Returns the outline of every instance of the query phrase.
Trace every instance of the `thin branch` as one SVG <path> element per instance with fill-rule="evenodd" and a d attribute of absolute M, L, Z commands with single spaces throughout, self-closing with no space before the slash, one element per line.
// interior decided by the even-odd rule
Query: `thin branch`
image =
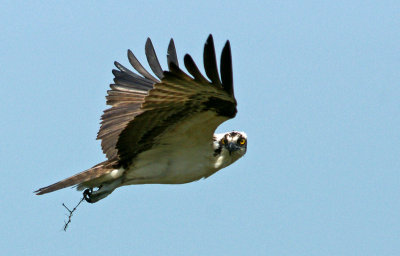
<path fill-rule="evenodd" d="M 85 198 L 83 197 L 75 207 L 71 210 L 63 203 L 62 206 L 64 206 L 69 213 L 68 220 L 69 221 L 64 221 L 65 224 L 63 229 L 64 229 L 65 233 L 67 230 L 68 226 L 71 222 L 71 219 L 74 212 L 77 208 L 82 202 Z"/>

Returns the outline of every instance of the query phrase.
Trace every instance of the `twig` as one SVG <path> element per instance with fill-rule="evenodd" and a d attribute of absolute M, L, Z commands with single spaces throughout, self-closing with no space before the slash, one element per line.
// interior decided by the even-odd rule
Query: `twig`
<path fill-rule="evenodd" d="M 68 226 L 71 222 L 71 220 L 73 213 L 82 202 L 83 200 L 84 202 L 84 196 L 75 207 L 71 210 L 63 203 L 62 206 L 64 206 L 67 210 L 69 212 L 68 221 L 64 221 L 65 224 L 63 229 L 64 229 L 65 233 L 67 230 Z"/>

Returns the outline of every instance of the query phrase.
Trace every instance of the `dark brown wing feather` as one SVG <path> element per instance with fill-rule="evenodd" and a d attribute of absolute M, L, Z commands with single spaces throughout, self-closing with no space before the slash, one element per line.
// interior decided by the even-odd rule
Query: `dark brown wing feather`
<path fill-rule="evenodd" d="M 221 68 L 224 84 L 220 80 L 218 73 L 212 36 L 210 35 L 205 46 L 204 53 L 204 62 L 206 73 L 211 81 L 210 82 L 201 74 L 193 60 L 189 55 L 185 55 L 185 65 L 194 79 L 182 71 L 175 62 L 173 57 L 167 57 L 169 65 L 169 71 L 164 71 L 162 81 L 155 84 L 154 87 L 145 98 L 140 109 L 141 113 L 136 116 L 126 127 L 120 134 L 116 146 L 118 152 L 119 164 L 125 168 L 129 166 L 136 155 L 149 149 L 160 142 L 165 131 L 185 120 L 199 113 L 211 110 L 222 116 L 227 120 L 234 117 L 236 113 L 236 101 L 233 95 L 232 67 L 231 63 L 230 46 L 228 42 L 224 48 L 221 63 Z M 169 54 L 174 55 L 174 46 L 169 46 Z"/>
<path fill-rule="evenodd" d="M 232 63 L 231 52 L 230 43 L 231 42 L 227 41 L 223 49 L 221 56 L 221 60 L 220 65 L 221 75 L 222 85 L 225 91 L 229 92 L 227 93 L 233 96 L 234 95 L 233 84 L 233 78 Z"/>
<path fill-rule="evenodd" d="M 151 69 L 158 78 L 161 79 L 163 78 L 163 71 L 157 57 L 152 43 L 149 37 L 146 42 L 145 49 L 146 57 L 148 61 L 149 65 Z"/>
<path fill-rule="evenodd" d="M 140 109 L 145 97 L 153 87 L 154 83 L 159 81 L 150 74 L 143 67 L 130 50 L 128 50 L 128 59 L 137 72 L 143 76 L 136 74 L 117 62 L 114 63 L 118 70 L 113 70 L 114 77 L 114 84 L 110 85 L 111 90 L 107 91 L 108 95 L 106 96 L 107 104 L 113 106 L 105 111 L 101 118 L 101 126 L 97 136 L 101 141 L 102 148 L 108 159 L 112 160 L 118 158 L 118 152 L 116 148 L 116 144 L 121 131 L 126 128 L 127 124 L 144 111 Z M 148 39 L 146 46 L 146 52 L 151 55 L 148 59 L 152 60 L 152 66 L 157 65 L 158 61 L 155 56 L 150 39 Z"/>
<path fill-rule="evenodd" d="M 175 45 L 173 39 L 171 39 L 168 47 L 167 56 L 167 61 L 169 68 L 170 66 L 170 64 L 173 63 L 177 66 L 179 66 L 179 64 L 176 52 Z"/>
<path fill-rule="evenodd" d="M 210 35 L 208 38 L 204 47 L 204 51 L 203 55 L 204 61 L 204 67 L 206 74 L 212 82 L 213 84 L 218 86 L 222 86 L 220 80 L 217 67 L 215 49 L 213 39 L 214 38 Z"/>
<path fill-rule="evenodd" d="M 144 68 L 137 59 L 134 55 L 129 49 L 128 52 L 128 58 L 130 63 L 137 71 L 138 72 L 147 79 L 148 79 L 154 82 L 157 82 L 160 81 L 153 76 L 145 69 Z"/>
<path fill-rule="evenodd" d="M 189 54 L 186 54 L 184 57 L 184 62 L 185 66 L 189 73 L 193 76 L 195 81 L 202 83 L 208 83 L 209 81 L 203 76 L 192 58 Z"/>

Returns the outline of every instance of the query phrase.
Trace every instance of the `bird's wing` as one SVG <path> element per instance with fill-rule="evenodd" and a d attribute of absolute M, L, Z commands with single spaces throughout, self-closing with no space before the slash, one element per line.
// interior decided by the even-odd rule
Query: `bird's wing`
<path fill-rule="evenodd" d="M 234 97 L 233 86 L 231 53 L 229 41 L 225 44 L 221 56 L 221 80 L 219 76 L 214 47 L 213 39 L 210 34 L 204 48 L 204 68 L 209 80 L 202 75 L 190 55 L 185 55 L 184 63 L 192 78 L 179 68 L 174 47 L 170 45 L 168 52 L 168 61 L 169 71 L 162 71 L 152 47 L 147 47 L 146 53 L 151 69 L 161 81 L 155 83 L 145 96 L 137 100 L 126 99 L 125 104 L 129 107 L 128 115 L 120 114 L 116 117 L 115 115 L 103 116 L 103 126 L 108 123 L 112 124 L 109 129 L 120 134 L 101 136 L 103 148 L 108 157 L 117 154 L 119 165 L 126 167 L 130 165 L 136 155 L 153 147 L 163 142 L 163 135 L 175 127 L 189 120 L 194 120 L 206 112 L 213 113 L 214 121 L 210 120 L 206 123 L 200 123 L 190 131 L 194 134 L 198 131 L 204 130 L 204 126 L 211 125 L 208 136 L 211 140 L 214 131 L 218 125 L 236 115 L 236 101 Z M 155 82 L 157 80 L 146 71 L 140 72 L 147 79 Z M 115 108 L 119 110 L 124 105 L 119 98 L 111 110 Z M 105 129 L 101 128 L 100 133 Z"/>
<path fill-rule="evenodd" d="M 116 159 L 117 155 L 116 143 L 121 132 L 126 128 L 127 124 L 131 121 L 138 115 L 142 113 L 141 106 L 144 102 L 144 98 L 153 87 L 154 84 L 160 82 L 160 80 L 151 75 L 141 64 L 130 50 L 128 50 L 128 58 L 130 63 L 140 75 L 133 72 L 117 62 L 114 63 L 118 70 L 113 69 L 114 79 L 114 84 L 110 85 L 111 90 L 108 90 L 107 100 L 107 104 L 113 106 L 105 111 L 101 117 L 102 121 L 97 137 L 101 142 L 102 148 L 108 159 Z M 162 72 L 151 42 L 149 38 L 146 43 L 145 51 L 150 64 L 156 75 L 162 79 Z M 176 53 L 172 39 L 170 44 L 171 54 L 176 60 Z"/>

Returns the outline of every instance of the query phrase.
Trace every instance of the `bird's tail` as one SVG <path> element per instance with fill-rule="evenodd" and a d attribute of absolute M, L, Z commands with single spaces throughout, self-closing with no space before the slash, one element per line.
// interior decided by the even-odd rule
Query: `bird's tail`
<path fill-rule="evenodd" d="M 48 193 L 68 187 L 86 182 L 100 177 L 106 174 L 107 174 L 113 170 L 113 168 L 105 161 L 89 169 L 70 177 L 60 181 L 53 184 L 39 189 L 35 191 L 36 195 L 40 195 Z"/>

